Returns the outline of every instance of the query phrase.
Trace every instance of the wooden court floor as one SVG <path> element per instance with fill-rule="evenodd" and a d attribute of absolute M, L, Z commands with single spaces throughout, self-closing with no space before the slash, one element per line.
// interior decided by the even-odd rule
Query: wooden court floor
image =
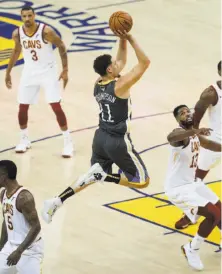
<path fill-rule="evenodd" d="M 18 181 L 32 191 L 36 199 L 37 206 L 39 213 L 44 200 L 59 193 L 89 167 L 93 134 L 98 123 L 98 107 L 93 97 L 93 84 L 97 76 L 91 67 L 95 57 L 104 53 L 116 54 L 117 46 L 116 40 L 107 27 L 108 18 L 114 11 L 123 10 L 129 12 L 134 20 L 133 33 L 151 60 L 151 66 L 142 79 L 132 89 L 133 114 L 132 129 L 132 138 L 146 165 L 151 178 L 151 185 L 141 192 L 110 184 L 97 184 L 90 187 L 67 202 L 50 225 L 41 224 L 45 242 L 45 256 L 43 264 L 43 273 L 50 274 L 103 274 L 135 274 L 156 273 L 185 274 L 192 273 L 180 251 L 180 246 L 188 241 L 197 229 L 196 225 L 180 233 L 172 228 L 180 213 L 175 207 L 169 206 L 166 198 L 163 193 L 163 186 L 168 158 L 168 151 L 166 143 L 166 136 L 176 125 L 171 112 L 174 107 L 180 104 L 186 104 L 193 107 L 202 91 L 217 80 L 216 66 L 221 57 L 220 38 L 220 0 L 150 0 L 144 1 L 98 0 L 14 1 L 0 1 L 0 159 L 13 159 L 19 168 Z M 44 100 L 44 95 L 42 91 L 38 104 L 32 107 L 29 113 L 29 133 L 34 146 L 24 155 L 15 155 L 13 148 L 19 140 L 19 130 L 17 122 L 17 89 L 22 68 L 22 55 L 12 73 L 13 88 L 9 92 L 4 85 L 5 69 L 8 59 L 1 59 L 4 50 L 10 50 L 13 45 L 9 35 L 15 27 L 21 25 L 19 14 L 24 2 L 29 2 L 36 10 L 36 18 L 40 21 L 53 26 L 62 37 L 68 49 L 70 82 L 63 94 L 63 105 L 76 148 L 75 158 L 65 160 L 60 157 L 63 141 L 53 113 Z M 220 274 L 220 253 L 218 252 L 219 232 L 215 230 L 201 249 L 201 257 L 205 266 L 204 274 Z M 221 191 L 221 178 L 220 165 L 211 170 L 206 180 L 212 189 L 219 195 Z M 129 46 L 126 71 L 136 63 L 136 57 Z M 55 51 L 59 62 L 59 52 Z M 207 125 L 207 117 L 202 124 Z"/>

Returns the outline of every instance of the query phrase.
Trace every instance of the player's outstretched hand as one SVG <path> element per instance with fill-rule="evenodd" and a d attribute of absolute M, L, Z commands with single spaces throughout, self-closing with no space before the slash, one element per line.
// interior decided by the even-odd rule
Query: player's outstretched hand
<path fill-rule="evenodd" d="M 8 89 L 11 89 L 12 87 L 11 75 L 10 74 L 6 74 L 5 81 L 5 83 Z"/>
<path fill-rule="evenodd" d="M 208 136 L 211 134 L 212 129 L 208 128 L 199 128 L 201 129 L 197 129 L 197 134 Z"/>
<path fill-rule="evenodd" d="M 7 264 L 8 266 L 12 266 L 17 264 L 21 257 L 22 254 L 18 249 L 16 250 L 10 254 L 8 258 L 7 259 Z"/>
<path fill-rule="evenodd" d="M 63 88 L 65 89 L 66 86 L 68 82 L 68 70 L 63 70 L 61 74 L 60 75 L 59 80 L 61 80 L 62 78 L 63 82 Z"/>
<path fill-rule="evenodd" d="M 114 34 L 122 39 L 130 39 L 128 38 L 132 35 L 130 34 L 129 33 L 125 31 L 117 30 L 118 31 L 114 31 Z"/>

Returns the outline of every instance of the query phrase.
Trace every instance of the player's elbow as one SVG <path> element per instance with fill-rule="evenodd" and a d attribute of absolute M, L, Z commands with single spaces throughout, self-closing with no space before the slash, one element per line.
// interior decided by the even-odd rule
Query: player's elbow
<path fill-rule="evenodd" d="M 149 66 L 150 64 L 150 61 L 148 57 L 146 55 L 145 57 L 142 61 L 142 64 L 146 70 Z"/>

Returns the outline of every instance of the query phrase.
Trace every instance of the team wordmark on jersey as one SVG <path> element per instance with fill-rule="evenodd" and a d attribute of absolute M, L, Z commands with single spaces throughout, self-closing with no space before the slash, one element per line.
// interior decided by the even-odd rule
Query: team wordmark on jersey
<path fill-rule="evenodd" d="M 20 13 L 21 9 L 26 5 L 32 6 L 35 11 L 37 21 L 44 23 L 54 28 L 61 37 L 65 37 L 65 44 L 66 44 L 68 53 L 82 52 L 100 50 L 111 50 L 116 42 L 116 38 L 109 28 L 108 23 L 84 11 L 74 11 L 67 7 L 60 7 L 50 4 L 39 5 L 33 2 L 20 0 L 16 1 L 12 0 L 0 0 L 0 69 L 6 68 L 14 45 L 14 41 L 11 38 L 13 30 L 22 25 Z M 17 65 L 22 64 L 23 60 L 22 55 L 18 59 Z"/>
<path fill-rule="evenodd" d="M 117 211 L 139 219 L 143 221 L 149 222 L 167 229 L 177 231 L 174 227 L 176 221 L 180 219 L 182 215 L 182 211 L 170 203 L 167 197 L 162 193 L 158 193 L 160 194 L 146 195 L 133 199 L 107 204 L 105 206 Z M 220 230 L 216 227 L 206 241 L 213 244 L 220 244 Z M 221 198 L 221 181 L 216 181 L 207 185 L 211 189 Z M 191 237 L 195 235 L 197 231 L 198 226 L 197 225 L 193 225 L 179 232 L 185 235 Z M 201 222 L 202 218 L 198 222 L 198 224 Z"/>

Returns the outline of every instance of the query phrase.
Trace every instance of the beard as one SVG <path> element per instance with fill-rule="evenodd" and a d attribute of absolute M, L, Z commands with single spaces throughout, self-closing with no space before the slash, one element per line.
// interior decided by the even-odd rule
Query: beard
<path fill-rule="evenodd" d="M 181 126 L 185 128 L 189 128 L 189 127 L 193 126 L 193 120 L 192 119 L 190 120 L 182 121 L 180 122 Z"/>

